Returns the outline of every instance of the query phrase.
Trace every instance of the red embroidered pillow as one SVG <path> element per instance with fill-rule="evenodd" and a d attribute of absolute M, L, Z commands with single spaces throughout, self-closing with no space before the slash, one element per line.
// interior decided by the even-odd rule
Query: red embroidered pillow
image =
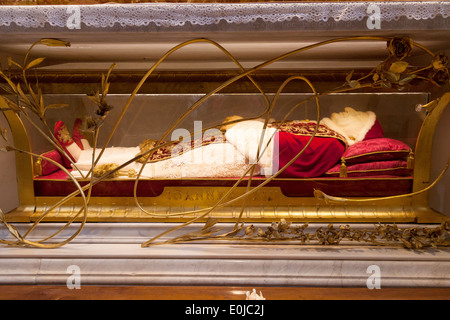
<path fill-rule="evenodd" d="M 364 163 L 354 164 L 347 167 L 347 173 L 348 177 L 373 176 L 385 175 L 402 176 L 411 176 L 412 170 L 407 168 L 407 161 L 403 160 L 391 160 L 389 161 L 377 161 Z M 339 177 L 340 169 L 340 164 L 338 164 L 326 172 L 326 175 L 331 176 L 335 176 Z"/>
<path fill-rule="evenodd" d="M 410 151 L 410 147 L 406 144 L 404 142 L 389 138 L 374 138 L 376 139 L 365 140 L 354 144 L 348 147 L 342 156 L 347 165 L 352 164 L 371 162 L 373 161 L 390 160 L 406 159 Z"/>

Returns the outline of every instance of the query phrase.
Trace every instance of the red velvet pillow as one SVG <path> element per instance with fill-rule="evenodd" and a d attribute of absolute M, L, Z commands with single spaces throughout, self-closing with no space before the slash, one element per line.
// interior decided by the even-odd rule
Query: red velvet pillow
<path fill-rule="evenodd" d="M 365 163 L 374 161 L 406 159 L 410 151 L 410 147 L 406 144 L 404 142 L 389 138 L 374 138 L 376 139 L 365 140 L 354 144 L 348 147 L 342 156 L 348 166 L 350 164 Z"/>
<path fill-rule="evenodd" d="M 347 167 L 347 173 L 348 177 L 373 176 L 387 175 L 400 176 L 411 176 L 412 170 L 407 168 L 407 161 L 403 160 L 391 160 L 389 161 L 378 161 L 363 163 L 354 164 Z M 338 164 L 326 172 L 327 176 L 339 177 L 340 169 L 340 164 Z"/>
<path fill-rule="evenodd" d="M 60 168 L 53 163 L 48 160 L 42 157 L 39 164 L 39 158 L 35 165 L 35 175 L 40 175 L 45 176 L 50 174 L 60 169 Z M 40 155 L 55 161 L 60 164 L 63 165 L 63 163 L 61 155 L 57 150 L 53 150 Z"/>

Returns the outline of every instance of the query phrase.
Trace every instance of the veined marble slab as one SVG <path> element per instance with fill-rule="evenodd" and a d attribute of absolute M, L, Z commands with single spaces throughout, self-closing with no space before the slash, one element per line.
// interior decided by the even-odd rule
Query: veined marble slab
<path fill-rule="evenodd" d="M 336 246 L 299 245 L 294 243 L 278 244 L 265 243 L 205 242 L 196 242 L 183 244 L 159 245 L 141 248 L 141 243 L 169 228 L 173 224 L 128 224 L 101 223 L 87 225 L 76 240 L 59 249 L 16 248 L 4 246 L 0 247 L 0 284 L 41 284 L 66 285 L 73 273 L 73 265 L 78 271 L 80 285 L 215 285 L 258 286 L 311 286 L 366 287 L 368 279 L 374 274 L 369 267 L 375 265 L 379 272 L 379 283 L 381 287 L 450 287 L 450 248 L 412 250 L 396 247 L 382 247 L 347 244 Z M 55 231 L 62 225 L 49 223 L 41 225 L 32 238 L 38 239 L 48 232 Z M 0 235 L 3 240 L 6 236 L 5 230 L 1 228 Z M 26 229 L 29 225 L 15 224 L 20 229 Z M 231 228 L 232 223 L 223 225 Z M 318 224 L 309 226 L 317 229 Z M 193 225 L 191 229 L 200 227 Z"/>

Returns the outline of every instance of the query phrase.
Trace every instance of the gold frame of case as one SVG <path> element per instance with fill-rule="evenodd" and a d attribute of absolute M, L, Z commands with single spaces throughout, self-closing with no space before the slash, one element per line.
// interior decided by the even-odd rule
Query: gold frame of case
<path fill-rule="evenodd" d="M 406 195 L 388 196 L 380 198 L 335 198 L 315 192 L 315 197 L 286 197 L 278 187 L 260 185 L 253 188 L 242 186 L 232 188 L 220 186 L 188 186 L 166 187 L 162 194 L 156 197 L 91 197 L 87 200 L 83 191 L 64 197 L 39 197 L 35 195 L 33 159 L 29 136 L 19 115 L 21 108 L 18 103 L 13 110 L 5 97 L 0 97 L 0 106 L 11 129 L 14 145 L 16 152 L 16 168 L 20 206 L 6 215 L 8 221 L 16 222 L 63 221 L 127 221 L 131 222 L 152 221 L 162 221 L 167 222 L 201 220 L 213 217 L 223 221 L 234 221 L 241 218 L 246 221 L 271 221 L 285 219 L 292 221 L 339 222 L 399 222 L 438 223 L 444 220 L 445 216 L 430 208 L 428 200 L 429 189 L 434 183 L 431 179 L 432 150 L 436 127 L 442 114 L 450 102 L 450 92 L 426 104 L 427 115 L 423 122 L 416 141 L 412 192 Z M 170 53 L 189 44 L 199 42 L 208 42 L 218 47 L 241 68 L 241 72 L 237 76 L 223 83 L 206 95 L 205 99 L 241 78 L 247 77 L 259 91 L 264 92 L 252 78 L 254 72 L 273 62 L 280 60 L 292 54 L 330 43 L 357 40 L 373 40 L 388 43 L 389 55 L 387 59 L 373 70 L 394 70 L 399 79 L 408 64 L 401 60 L 409 54 L 413 44 L 433 56 L 432 68 L 446 72 L 447 57 L 431 53 L 428 49 L 408 38 L 362 37 L 350 37 L 325 41 L 295 50 L 263 63 L 251 69 L 245 70 L 229 52 L 218 44 L 204 38 L 187 41 L 174 47 L 167 53 L 147 72 L 133 92 L 132 98 L 153 71 Z M 309 80 L 300 74 L 287 79 L 278 89 L 277 93 L 282 91 L 284 87 L 291 79 L 300 80 L 309 85 L 318 101 L 318 94 Z M 371 73 L 360 78 L 374 80 L 366 88 L 374 88 L 373 84 L 390 81 L 390 79 L 380 79 L 379 73 Z M 66 42 L 56 39 L 42 39 L 29 48 L 39 43 L 50 45 L 68 46 Z M 358 81 L 350 81 L 351 73 L 346 79 L 350 91 L 361 86 Z M 103 92 L 107 92 L 109 87 L 107 79 L 113 69 L 109 69 L 106 79 L 102 77 Z M 309 179 L 292 179 L 296 183 L 303 183 Z M 40 116 L 44 118 L 45 106 L 37 106 L 35 111 L 40 108 L 44 110 Z M 23 94 L 23 99 L 27 100 L 22 91 L 16 88 L 17 94 Z M 32 66 L 39 64 L 41 60 L 35 59 Z M 409 73 L 404 81 L 413 79 Z M 418 68 L 417 72 L 429 68 Z M 2 77 L 12 82 L 2 73 Z M 103 104 L 99 100 L 99 109 Z M 419 78 L 427 79 L 428 75 Z"/>
<path fill-rule="evenodd" d="M 244 199 L 232 201 L 227 205 L 217 205 L 222 196 L 228 192 L 228 187 L 182 187 L 166 187 L 162 194 L 156 197 L 139 197 L 139 206 L 155 214 L 153 215 L 144 212 L 137 206 L 135 197 L 93 197 L 89 199 L 87 221 L 120 222 L 172 222 L 187 221 L 200 216 L 204 219 L 203 213 L 216 206 L 207 216 L 216 218 L 222 221 L 234 221 L 242 214 L 242 220 L 263 222 L 284 219 L 291 221 L 318 222 L 398 222 L 438 223 L 446 219 L 443 215 L 430 208 L 428 201 L 430 182 L 432 145 L 436 127 L 443 112 L 450 102 L 450 93 L 444 93 L 441 98 L 432 102 L 428 108 L 428 114 L 423 122 L 417 141 L 415 152 L 415 169 L 413 175 L 413 189 L 411 195 L 385 197 L 381 199 L 345 199 L 340 202 L 326 201 L 317 197 L 286 197 L 278 187 L 262 187 Z M 37 197 L 34 193 L 33 176 L 33 156 L 16 151 L 17 178 L 20 204 L 18 208 L 6 215 L 9 222 L 34 222 L 41 219 L 45 221 L 70 221 L 83 206 L 83 198 L 74 196 L 65 201 L 63 197 Z M 11 129 L 16 149 L 31 151 L 29 138 L 21 119 L 12 110 L 3 111 Z M 245 193 L 247 187 L 237 187 L 222 203 L 226 204 L 230 200 Z M 4 98 L 0 96 L 0 107 L 5 110 L 8 106 Z M 41 214 L 53 207 L 43 218 Z M 297 179 L 299 184 L 309 179 Z M 78 216 L 75 221 L 82 218 Z"/>

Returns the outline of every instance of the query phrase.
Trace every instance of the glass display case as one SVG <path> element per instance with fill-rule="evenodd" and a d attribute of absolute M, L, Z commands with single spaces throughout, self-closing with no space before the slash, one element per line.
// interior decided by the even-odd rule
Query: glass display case
<path fill-rule="evenodd" d="M 440 222 L 446 216 L 429 206 L 429 190 L 437 174 L 432 177 L 432 149 L 444 142 L 434 133 L 448 101 L 448 75 L 446 53 L 449 41 L 448 2 L 416 2 L 350 3 L 331 3 L 154 4 L 46 6 L 0 6 L 0 30 L 5 97 L 1 104 L 13 135 L 16 154 L 19 207 L 8 214 L 11 221 L 68 221 L 83 209 L 86 221 L 187 221 L 192 219 L 212 217 L 233 222 L 239 215 L 249 221 L 269 221 L 288 218 L 293 221 Z M 139 165 L 131 175 L 128 169 L 146 138 L 169 145 L 180 140 L 180 129 L 195 139 L 196 132 L 214 128 L 220 131 L 220 142 L 231 142 L 221 128 L 227 117 L 236 115 L 261 123 L 277 132 L 284 123 L 310 122 L 309 143 L 330 137 L 320 136 L 318 120 L 328 119 L 349 107 L 364 114 L 373 113 L 383 132 L 375 137 L 395 142 L 397 150 L 366 149 L 362 155 L 384 155 L 374 168 L 373 159 L 360 161 L 344 153 L 350 146 L 347 136 L 340 140 L 341 149 L 320 173 L 309 175 L 258 171 L 263 166 L 257 161 L 252 163 L 244 151 L 240 150 L 246 159 L 236 172 L 221 173 L 224 166 L 197 164 L 196 174 L 190 174 L 187 166 L 172 173 L 144 174 Z M 81 132 L 99 156 L 103 154 L 102 147 L 121 155 L 113 170 L 95 178 L 90 177 L 91 153 L 83 153 L 89 164 L 84 173 L 76 169 L 77 160 L 67 165 L 68 153 L 54 128 L 62 123 L 67 127 L 69 139 L 78 117 L 82 125 Z M 21 107 L 36 105 L 35 112 L 21 113 Z M 297 146 L 298 159 L 306 158 L 301 148 Z M 247 139 L 238 133 L 237 141 Z M 7 87 L 22 82 L 22 87 Z M 441 154 L 449 150 L 443 145 Z"/>

